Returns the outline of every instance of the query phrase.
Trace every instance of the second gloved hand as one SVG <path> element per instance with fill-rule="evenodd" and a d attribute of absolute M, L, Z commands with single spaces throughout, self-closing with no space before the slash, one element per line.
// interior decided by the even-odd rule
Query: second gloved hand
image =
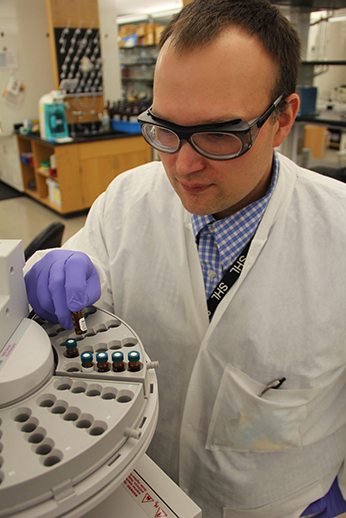
<path fill-rule="evenodd" d="M 73 329 L 73 324 L 70 311 L 76 312 L 95 302 L 100 298 L 101 292 L 99 277 L 96 269 L 89 257 L 85 253 L 59 249 L 49 252 L 28 271 L 25 277 L 26 290 L 29 302 L 36 314 L 42 318 L 54 323 L 59 323 L 66 329 Z"/>

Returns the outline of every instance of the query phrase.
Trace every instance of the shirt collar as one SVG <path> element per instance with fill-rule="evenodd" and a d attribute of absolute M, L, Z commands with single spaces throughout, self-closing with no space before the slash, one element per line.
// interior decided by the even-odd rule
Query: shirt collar
<path fill-rule="evenodd" d="M 245 215 L 252 210 L 256 205 L 263 204 L 263 200 L 267 204 L 275 188 L 277 181 L 279 170 L 279 163 L 278 156 L 275 150 L 273 155 L 272 176 L 272 180 L 269 188 L 267 192 L 263 197 L 249 205 L 241 209 L 235 213 L 221 220 L 217 220 L 211 215 L 201 215 L 191 214 L 191 219 L 192 227 L 195 239 L 197 238 L 198 234 L 202 228 L 209 224 L 219 222 L 225 224 L 229 221 L 240 215 Z"/>

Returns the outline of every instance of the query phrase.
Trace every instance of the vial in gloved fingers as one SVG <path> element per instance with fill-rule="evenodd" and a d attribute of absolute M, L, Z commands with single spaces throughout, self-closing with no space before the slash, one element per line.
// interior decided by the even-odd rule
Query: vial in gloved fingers
<path fill-rule="evenodd" d="M 133 372 L 138 371 L 141 369 L 140 359 L 140 355 L 138 351 L 131 351 L 128 355 L 128 370 Z"/>
<path fill-rule="evenodd" d="M 84 315 L 82 310 L 81 310 L 77 312 L 71 312 L 71 314 L 74 326 L 75 332 L 77 335 L 82 334 L 87 332 L 86 319 L 85 321 Z"/>
<path fill-rule="evenodd" d="M 82 353 L 81 354 L 81 366 L 82 372 L 89 372 L 95 369 L 94 368 L 93 356 L 91 352 L 84 352 Z"/>
<path fill-rule="evenodd" d="M 66 349 L 65 352 L 65 356 L 69 358 L 74 358 L 79 356 L 79 352 L 77 346 L 77 341 L 73 338 L 69 339 L 66 339 L 65 344 Z"/>
<path fill-rule="evenodd" d="M 101 372 L 108 372 L 110 369 L 110 364 L 108 361 L 108 353 L 102 351 L 96 354 L 97 368 L 98 371 Z"/>
<path fill-rule="evenodd" d="M 123 353 L 119 351 L 112 353 L 112 363 L 113 371 L 118 372 L 124 371 L 125 370 L 124 357 Z"/>

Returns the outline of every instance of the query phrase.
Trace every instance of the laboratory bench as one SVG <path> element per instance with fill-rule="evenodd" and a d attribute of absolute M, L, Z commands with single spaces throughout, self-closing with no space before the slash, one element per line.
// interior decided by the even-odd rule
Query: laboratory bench
<path fill-rule="evenodd" d="M 17 135 L 24 189 L 25 193 L 60 214 L 66 214 L 80 211 L 89 208 L 97 197 L 102 193 L 116 176 L 129 169 L 151 161 L 152 157 L 151 149 L 139 133 L 130 133 L 115 131 L 108 131 L 104 133 L 88 134 L 80 134 L 70 141 L 50 141 L 43 139 L 37 134 Z"/>

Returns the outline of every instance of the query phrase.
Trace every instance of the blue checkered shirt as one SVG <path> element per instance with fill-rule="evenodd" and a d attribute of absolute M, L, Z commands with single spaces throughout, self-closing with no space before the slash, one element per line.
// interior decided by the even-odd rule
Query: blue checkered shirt
<path fill-rule="evenodd" d="M 206 294 L 208 299 L 219 282 L 240 253 L 253 236 L 258 226 L 274 190 L 277 180 L 279 168 L 279 159 L 274 151 L 273 170 L 272 182 L 266 195 L 248 206 L 229 216 L 220 220 L 216 220 L 212 215 L 197 215 L 191 214 L 191 218 L 192 226 L 199 254 L 204 279 Z"/>

